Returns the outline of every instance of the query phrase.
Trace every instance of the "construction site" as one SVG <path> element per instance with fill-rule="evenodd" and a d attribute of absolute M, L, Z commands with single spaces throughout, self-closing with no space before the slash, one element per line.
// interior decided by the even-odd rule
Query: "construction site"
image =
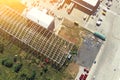
<path fill-rule="evenodd" d="M 12 48 L 12 45 L 14 45 L 18 48 L 14 49 L 18 51 L 16 52 L 16 51 L 12 53 L 11 52 L 11 57 L 12 57 L 16 56 L 12 54 L 17 53 L 17 54 L 17 55 L 21 55 L 21 54 L 18 54 L 18 53 L 21 53 L 21 49 L 26 53 L 28 54 L 27 55 L 31 55 L 36 56 L 36 58 L 41 59 L 42 59 L 41 61 L 44 61 L 44 59 L 46 63 L 48 63 L 54 68 L 58 70 L 59 70 L 66 65 L 66 61 L 68 60 L 68 56 L 69 56 L 71 51 L 74 46 L 74 44 L 62 38 L 41 26 L 30 20 L 21 16 L 19 13 L 9 7 L 5 5 L 0 5 L 0 32 L 1 40 L 2 40 L 0 44 L 2 44 L 8 48 L 9 45 L 9 48 Z M 7 39 L 7 43 L 4 44 L 4 40 L 6 41 Z M 23 54 L 22 52 L 22 55 L 26 55 L 26 54 Z M 33 57 L 31 56 L 30 60 Z M 5 56 L 3 57 L 4 59 L 5 57 Z M 43 62 L 41 63 L 45 64 Z M 6 55 L 6 53 L 4 54 Z M 39 62 L 38 63 L 39 65 Z"/>
<path fill-rule="evenodd" d="M 70 51 L 74 45 L 63 39 L 57 36 L 53 33 L 44 28 L 29 20 L 24 18 L 24 17 L 21 16 L 13 10 L 9 8 L 8 9 L 5 5 L 4 7 L 2 6 L 0 10 L 1 14 L 0 19 L 1 30 L 2 30 L 10 36 L 11 36 L 18 41 L 19 41 L 24 44 L 26 44 L 23 46 L 27 46 L 26 45 L 29 47 L 30 47 L 38 52 L 39 53 L 35 53 L 39 56 L 40 55 L 42 55 L 48 58 L 54 63 L 55 63 L 57 67 L 62 67 L 65 62 L 68 55 Z M 14 41 L 17 43 L 19 42 Z"/>

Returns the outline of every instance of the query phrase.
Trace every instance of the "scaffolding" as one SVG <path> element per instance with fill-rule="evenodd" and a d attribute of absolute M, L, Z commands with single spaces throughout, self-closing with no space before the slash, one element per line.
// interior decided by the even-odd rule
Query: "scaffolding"
<path fill-rule="evenodd" d="M 32 49 L 38 52 L 39 54 L 36 55 L 42 55 L 47 58 L 49 58 L 50 61 L 54 64 L 60 68 L 63 66 L 66 61 L 67 58 L 70 50 L 71 50 L 74 45 L 71 43 L 60 37 L 56 35 L 50 31 L 26 18 L 22 16 L 18 13 L 12 9 L 7 6 L 3 5 L 5 6 L 1 5 L 3 6 L 0 6 L 0 30 L 2 30 L 2 32 L 6 33 L 11 36 L 18 41 L 19 41 L 27 46 L 28 46 Z"/>

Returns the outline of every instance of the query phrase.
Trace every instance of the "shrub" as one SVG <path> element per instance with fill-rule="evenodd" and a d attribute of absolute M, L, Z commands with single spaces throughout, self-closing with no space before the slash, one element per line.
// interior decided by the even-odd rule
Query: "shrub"
<path fill-rule="evenodd" d="M 20 80 L 26 80 L 27 75 L 23 73 L 20 75 Z"/>
<path fill-rule="evenodd" d="M 20 80 L 35 80 L 36 73 L 37 72 L 33 71 L 32 72 L 28 74 L 22 73 L 20 76 Z"/>
<path fill-rule="evenodd" d="M 36 72 L 34 71 L 33 70 L 29 79 L 30 80 L 34 80 L 36 75 Z"/>
<path fill-rule="evenodd" d="M 78 48 L 75 44 L 75 46 L 73 46 L 73 48 L 70 52 L 70 54 L 77 54 L 78 52 Z"/>
<path fill-rule="evenodd" d="M 44 69 L 43 67 L 43 71 L 45 74 L 48 70 L 48 68 L 46 66 Z"/>

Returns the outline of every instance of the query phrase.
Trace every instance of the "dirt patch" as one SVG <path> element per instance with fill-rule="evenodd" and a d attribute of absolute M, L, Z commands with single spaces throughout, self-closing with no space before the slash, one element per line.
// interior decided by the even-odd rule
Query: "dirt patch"
<path fill-rule="evenodd" d="M 90 33 L 89 31 L 85 29 L 75 22 L 70 21 L 66 19 L 62 21 L 64 22 L 60 25 L 62 26 L 58 34 L 60 34 L 58 35 L 69 41 L 77 45 L 80 45 L 81 44 L 83 39 L 86 35 Z"/>
<path fill-rule="evenodd" d="M 79 40 L 77 37 L 78 36 L 80 36 L 75 33 L 74 32 L 72 29 L 69 29 L 65 27 L 62 27 L 59 33 L 61 36 L 70 41 L 74 43 L 79 43 L 80 38 Z"/>
<path fill-rule="evenodd" d="M 79 71 L 79 65 L 75 64 L 77 63 L 71 62 L 73 63 L 70 63 L 66 69 L 66 71 L 65 72 L 69 75 L 62 80 L 74 80 L 77 75 L 77 74 Z"/>
<path fill-rule="evenodd" d="M 65 70 L 73 76 L 73 77 L 76 76 L 79 71 L 79 65 L 75 64 L 77 63 L 71 62 L 73 63 L 70 63 L 67 69 Z"/>

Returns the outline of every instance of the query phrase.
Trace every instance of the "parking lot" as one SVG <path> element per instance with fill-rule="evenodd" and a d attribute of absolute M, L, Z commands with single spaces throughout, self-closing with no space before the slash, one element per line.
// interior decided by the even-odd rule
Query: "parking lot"
<path fill-rule="evenodd" d="M 102 40 L 101 40 L 97 38 L 95 40 L 95 37 L 91 34 L 87 36 L 86 36 L 81 46 L 80 46 L 78 54 L 75 59 L 76 59 L 76 61 L 78 64 L 87 68 L 90 69 L 93 64 L 95 61 L 94 61 L 98 53 L 100 48 L 101 48 L 102 42 L 103 44 Z"/>

